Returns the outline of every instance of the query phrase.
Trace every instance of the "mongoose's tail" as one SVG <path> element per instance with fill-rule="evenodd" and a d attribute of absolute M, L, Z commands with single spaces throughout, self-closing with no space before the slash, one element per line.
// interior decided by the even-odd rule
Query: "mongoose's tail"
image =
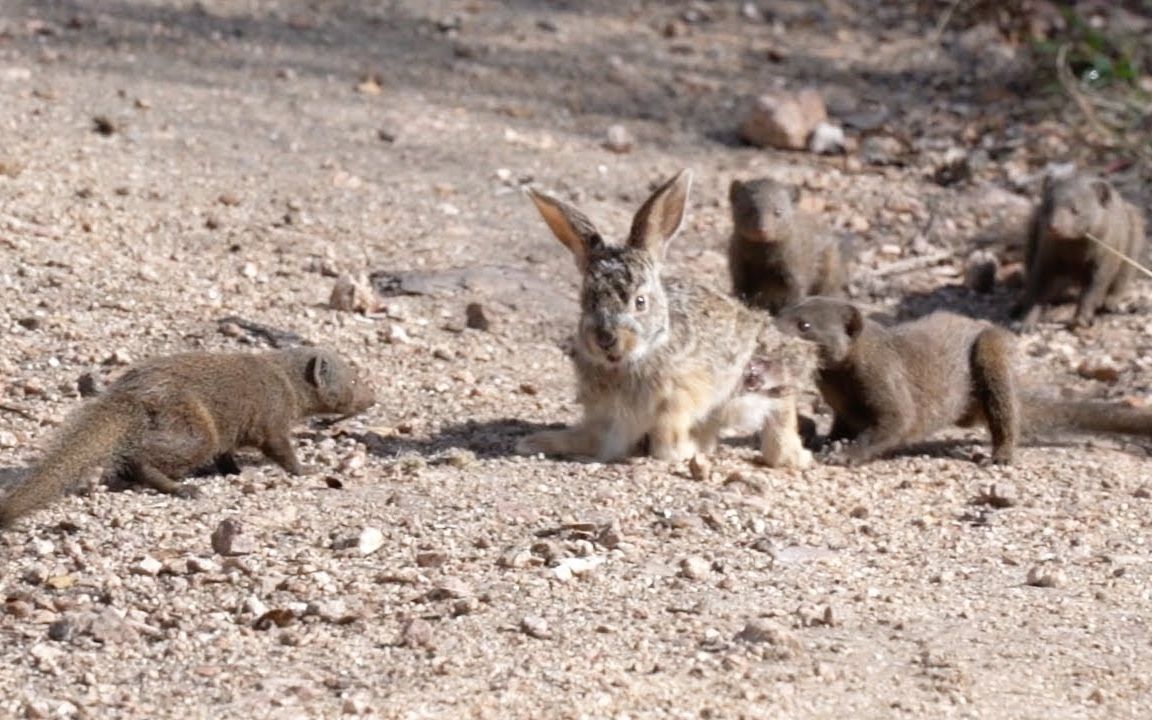
<path fill-rule="evenodd" d="M 1026 432 L 1035 433 L 1069 431 L 1114 433 L 1152 437 L 1152 410 L 1133 407 L 1121 403 L 1077 400 L 1058 400 L 1025 395 L 1021 401 L 1022 419 L 1021 426 Z"/>
<path fill-rule="evenodd" d="M 51 502 L 81 480 L 85 471 L 96 465 L 107 462 L 113 455 L 135 420 L 135 410 L 109 398 L 99 398 L 88 403 L 67 419 L 44 453 L 40 462 L 22 482 L 0 499 L 0 528 L 9 527 L 20 517 Z"/>

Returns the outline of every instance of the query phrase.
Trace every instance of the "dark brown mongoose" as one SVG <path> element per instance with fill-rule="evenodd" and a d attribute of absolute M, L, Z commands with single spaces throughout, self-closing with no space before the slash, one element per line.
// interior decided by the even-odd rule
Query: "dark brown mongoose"
<path fill-rule="evenodd" d="M 1025 254 L 1026 281 L 1022 296 L 1014 311 L 1022 329 L 1034 328 L 1044 306 L 1069 287 L 1078 287 L 1080 294 L 1072 325 L 1077 328 L 1090 325 L 1099 309 L 1115 310 L 1133 273 L 1133 267 L 1086 236 L 1090 233 L 1109 247 L 1139 261 L 1145 244 L 1144 221 L 1141 212 L 1128 202 L 1105 180 L 1082 175 L 1046 177 L 1041 200 L 1031 218 Z"/>
<path fill-rule="evenodd" d="M 773 313 L 810 295 L 840 295 L 847 280 L 847 270 L 841 242 L 835 238 L 812 217 L 796 209 L 798 189 L 770 179 L 756 179 L 748 181 L 734 180 L 730 185 L 729 196 L 734 227 L 729 243 L 728 260 L 734 294 L 750 305 L 768 310 Z"/>
<path fill-rule="evenodd" d="M 86 403 L 67 419 L 28 478 L 0 499 L 0 527 L 10 526 L 17 518 L 56 499 L 79 481 L 89 468 L 99 465 L 167 493 L 192 494 L 178 480 L 196 470 L 215 464 L 221 471 L 237 467 L 231 453 L 241 447 L 256 447 L 291 474 L 303 473 L 289 436 L 293 424 L 306 416 L 325 414 L 353 415 L 375 404 L 373 391 L 357 370 L 329 351 L 309 347 L 259 354 L 186 353 L 151 359 L 129 369 L 100 396 Z"/>
<path fill-rule="evenodd" d="M 859 309 L 846 301 L 828 298 L 810 298 L 784 310 L 776 320 L 781 331 L 806 339 L 819 347 L 819 366 L 816 379 L 820 394 L 833 410 L 834 418 L 829 440 L 853 440 L 846 454 L 850 463 L 865 462 L 886 452 L 916 442 L 947 426 L 987 425 L 993 438 L 992 462 L 1010 464 L 1021 431 L 1039 433 L 1065 430 L 1118 433 L 1152 436 L 1152 411 L 1106 402 L 1051 400 L 1018 391 L 1014 361 L 1014 338 L 1007 330 L 985 322 L 942 311 L 888 328 L 865 318 Z"/>

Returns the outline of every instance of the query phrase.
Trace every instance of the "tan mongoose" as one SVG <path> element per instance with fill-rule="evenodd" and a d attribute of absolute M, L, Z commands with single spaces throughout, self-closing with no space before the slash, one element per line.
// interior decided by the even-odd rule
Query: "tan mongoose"
<path fill-rule="evenodd" d="M 0 500 L 0 527 L 10 526 L 17 518 L 56 499 L 96 464 L 167 493 L 192 494 L 178 479 L 214 463 L 222 470 L 236 465 L 231 453 L 241 447 L 256 447 L 291 474 L 303 473 L 289 436 L 293 424 L 307 416 L 325 414 L 349 415 L 365 410 L 375 402 L 373 391 L 357 370 L 329 351 L 307 347 L 259 354 L 188 353 L 150 359 L 127 370 L 106 392 L 83 405 L 67 419 L 30 475 Z"/>
<path fill-rule="evenodd" d="M 734 294 L 752 306 L 766 309 L 773 313 L 810 295 L 840 295 L 848 278 L 842 244 L 809 215 L 797 210 L 798 189 L 767 178 L 747 181 L 733 180 L 728 190 L 734 227 L 729 243 L 728 260 Z"/>
<path fill-rule="evenodd" d="M 1133 273 L 1133 267 L 1086 236 L 1091 234 L 1111 248 L 1139 261 L 1145 245 L 1144 220 L 1140 211 L 1125 200 L 1106 180 L 1084 175 L 1056 177 L 1050 175 L 1045 178 L 1042 198 L 1031 219 L 1025 254 L 1026 281 L 1022 296 L 1014 311 L 1022 329 L 1034 328 L 1044 306 L 1069 287 L 1079 287 L 1080 294 L 1072 325 L 1077 328 L 1090 325 L 1100 308 L 1114 311 Z"/>
<path fill-rule="evenodd" d="M 828 298 L 810 298 L 784 310 L 777 318 L 778 329 L 816 344 L 819 354 L 818 389 L 835 414 L 829 440 L 853 440 L 846 452 L 848 462 L 857 464 L 920 440 L 945 427 L 985 424 L 992 436 L 994 463 L 1011 464 L 1020 432 L 1037 433 L 1067 430 L 1134 434 L 1152 437 L 1152 411 L 1106 402 L 1053 400 L 1018 392 L 1014 360 L 1014 338 L 1007 330 L 985 322 L 942 311 L 888 328 L 864 317 L 859 309 L 846 301 Z"/>

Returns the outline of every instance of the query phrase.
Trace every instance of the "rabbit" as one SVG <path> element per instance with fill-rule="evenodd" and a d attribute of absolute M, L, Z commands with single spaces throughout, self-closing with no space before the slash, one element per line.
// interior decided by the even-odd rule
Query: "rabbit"
<path fill-rule="evenodd" d="M 681 228 L 686 212 L 692 176 L 686 169 L 659 187 L 636 212 L 626 243 L 608 244 L 585 214 L 554 197 L 529 189 L 527 193 L 555 237 L 570 250 L 583 277 L 573 357 L 578 381 L 578 397 L 585 415 L 575 427 L 538 432 L 519 439 L 518 453 L 590 457 L 607 463 L 637 453 L 646 438 L 649 455 L 660 460 L 679 461 L 713 449 L 721 435 L 762 431 L 761 450 L 769 466 L 806 466 L 812 458 L 800 441 L 791 384 L 795 377 L 807 377 L 815 359 L 811 351 L 781 335 L 763 312 L 750 309 L 732 297 L 699 284 L 661 278 L 665 249 Z M 767 393 L 744 393 L 747 367 L 759 349 L 766 358 Z"/>

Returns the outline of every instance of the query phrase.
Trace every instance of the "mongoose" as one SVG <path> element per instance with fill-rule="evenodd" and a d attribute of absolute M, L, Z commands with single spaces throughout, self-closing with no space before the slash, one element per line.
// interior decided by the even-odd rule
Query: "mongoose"
<path fill-rule="evenodd" d="M 860 463 L 924 438 L 950 425 L 966 427 L 982 423 L 989 428 L 993 445 L 992 462 L 1011 464 L 1021 430 L 1031 433 L 1070 430 L 1152 435 L 1152 412 L 1115 403 L 1053 400 L 1018 392 L 1014 363 L 1014 338 L 1007 330 L 991 324 L 947 312 L 937 312 L 923 318 L 887 328 L 865 317 L 857 307 L 843 300 L 816 297 L 785 309 L 777 318 L 778 329 L 816 344 L 818 351 L 817 387 L 835 414 L 829 440 L 852 440 L 845 457 L 849 463 Z"/>
<path fill-rule="evenodd" d="M 734 226 L 729 245 L 728 259 L 734 294 L 752 306 L 766 309 L 773 313 L 810 295 L 838 295 L 843 293 L 847 272 L 841 243 L 812 217 L 796 209 L 798 189 L 770 179 L 757 179 L 748 181 L 733 180 L 728 190 Z"/>
<path fill-rule="evenodd" d="M 176 481 L 196 470 L 215 464 L 222 472 L 237 467 L 232 452 L 241 447 L 256 447 L 292 475 L 304 473 L 289 436 L 293 424 L 306 416 L 325 414 L 351 415 L 374 405 L 374 391 L 355 369 L 331 352 L 310 347 L 259 354 L 186 353 L 151 359 L 129 369 L 101 395 L 86 403 L 67 419 L 28 478 L 0 500 L 0 527 L 8 527 L 19 517 L 54 500 L 83 477 L 84 472 L 96 464 L 167 493 L 192 495 L 190 487 Z"/>
<path fill-rule="evenodd" d="M 1134 259 L 1139 259 L 1145 245 L 1144 222 L 1141 212 L 1126 200 L 1106 180 L 1082 175 L 1045 177 L 1042 198 L 1031 219 L 1025 254 L 1026 281 L 1022 296 L 1014 311 L 1023 329 L 1034 327 L 1044 306 L 1070 286 L 1079 287 L 1080 295 L 1072 327 L 1089 326 L 1101 307 L 1114 312 L 1134 269 L 1116 255 L 1086 237 L 1091 234 L 1108 246 Z"/>

